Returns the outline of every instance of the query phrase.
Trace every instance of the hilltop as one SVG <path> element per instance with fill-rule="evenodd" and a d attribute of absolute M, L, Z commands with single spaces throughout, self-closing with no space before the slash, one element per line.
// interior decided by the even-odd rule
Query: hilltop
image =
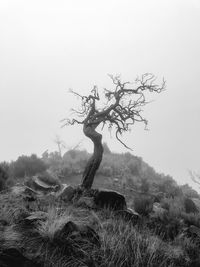
<path fill-rule="evenodd" d="M 178 186 L 171 176 L 158 173 L 140 158 L 129 153 L 122 154 L 112 153 L 104 143 L 104 155 L 102 163 L 95 178 L 93 189 L 85 191 L 79 186 L 83 169 L 90 155 L 87 151 L 73 150 L 68 151 L 61 157 L 58 152 L 46 153 L 40 159 L 36 155 L 19 157 L 15 162 L 1 164 L 0 223 L 0 267 L 26 266 L 64 267 L 69 266 L 81 267 L 86 266 L 116 267 L 147 266 L 200 266 L 199 252 L 200 242 L 200 196 L 187 185 Z"/>

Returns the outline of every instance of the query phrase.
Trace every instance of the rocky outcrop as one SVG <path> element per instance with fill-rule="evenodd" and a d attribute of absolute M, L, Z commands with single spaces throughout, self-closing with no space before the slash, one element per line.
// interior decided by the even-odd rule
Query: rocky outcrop
<path fill-rule="evenodd" d="M 27 181 L 25 183 L 26 186 L 37 192 L 47 193 L 52 192 L 56 192 L 60 190 L 61 186 L 61 184 L 57 181 L 59 180 L 54 179 L 51 175 L 47 174 L 41 174 L 28 178 Z"/>
<path fill-rule="evenodd" d="M 126 210 L 127 208 L 125 197 L 121 194 L 115 191 L 108 191 L 104 190 L 106 191 L 99 191 L 94 198 L 94 202 L 96 206 L 96 207 L 101 208 L 108 208 L 114 210 Z"/>

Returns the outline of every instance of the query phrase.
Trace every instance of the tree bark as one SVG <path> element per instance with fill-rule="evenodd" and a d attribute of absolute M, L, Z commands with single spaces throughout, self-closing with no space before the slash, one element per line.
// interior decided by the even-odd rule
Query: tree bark
<path fill-rule="evenodd" d="M 83 173 L 81 186 L 85 189 L 90 189 L 92 186 L 96 172 L 98 169 L 102 160 L 103 153 L 102 136 L 102 135 L 95 131 L 97 125 L 93 125 L 87 126 L 89 125 L 84 125 L 83 130 L 84 134 L 89 138 L 90 138 L 94 145 L 94 149 L 92 157 L 88 160 L 87 164 Z"/>

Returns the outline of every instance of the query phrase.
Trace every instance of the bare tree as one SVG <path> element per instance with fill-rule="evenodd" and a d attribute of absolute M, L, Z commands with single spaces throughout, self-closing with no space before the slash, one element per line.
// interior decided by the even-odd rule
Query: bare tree
<path fill-rule="evenodd" d="M 189 171 L 190 178 L 191 178 L 193 182 L 197 184 L 199 187 L 200 185 L 200 174 L 197 173 L 192 171 Z"/>
<path fill-rule="evenodd" d="M 62 157 L 62 149 L 64 148 L 65 150 L 66 146 L 64 142 L 65 141 L 62 141 L 60 137 L 57 135 L 56 136 L 54 142 L 57 144 L 58 148 L 58 152 L 60 157 Z"/>
<path fill-rule="evenodd" d="M 72 109 L 75 117 L 71 119 L 68 118 L 63 120 L 65 123 L 63 126 L 67 125 L 82 124 L 84 135 L 90 138 L 94 145 L 94 149 L 92 157 L 89 160 L 83 173 L 82 182 L 81 186 L 85 189 L 88 189 L 92 187 L 93 182 L 96 172 L 99 167 L 102 160 L 103 152 L 102 135 L 95 130 L 100 125 L 104 126 L 107 125 L 109 130 L 114 130 L 116 138 L 123 146 L 130 149 L 121 139 L 121 135 L 129 130 L 136 122 L 143 122 L 146 128 L 147 124 L 147 120 L 142 115 L 142 107 L 148 103 L 146 99 L 147 93 L 161 93 L 165 88 L 165 80 L 159 85 L 155 83 L 156 78 L 153 74 L 147 73 L 136 79 L 134 83 L 126 82 L 122 82 L 120 76 L 115 76 L 109 75 L 113 83 L 114 87 L 113 89 L 104 89 L 104 99 L 106 100 L 106 104 L 101 108 L 97 108 L 97 103 L 100 99 L 97 86 L 94 87 L 89 95 L 85 96 L 72 90 L 70 91 L 81 99 L 81 106 L 79 110 Z"/>

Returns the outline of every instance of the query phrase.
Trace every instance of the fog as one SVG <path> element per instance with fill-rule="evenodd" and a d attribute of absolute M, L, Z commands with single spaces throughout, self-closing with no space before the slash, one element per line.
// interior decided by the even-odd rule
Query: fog
<path fill-rule="evenodd" d="M 152 96 L 152 102 L 144 108 L 144 114 L 149 122 L 149 131 L 144 131 L 144 125 L 133 127 L 131 132 L 123 136 L 123 140 L 133 149 L 133 154 L 141 157 L 159 172 L 172 175 L 179 183 L 191 182 L 188 174 L 188 170 L 200 171 L 199 158 L 200 144 L 199 140 L 200 132 L 200 92 L 199 88 L 200 66 L 200 5 L 198 0 L 141 0 L 119 0 L 97 1 L 93 0 L 55 1 L 27 1 L 1 0 L 0 5 L 0 94 L 1 98 L 0 113 L 1 127 L 0 150 L 0 161 L 7 160 L 15 160 L 19 155 L 35 153 L 40 156 L 47 149 L 52 152 L 57 149 L 54 139 L 57 134 L 66 144 L 67 149 L 72 148 L 81 141 L 80 148 L 92 149 L 90 141 L 85 138 L 79 126 L 61 128 L 60 120 L 70 115 L 70 109 L 77 105 L 77 99 L 69 93 L 67 89 L 71 88 L 80 93 L 89 93 L 93 85 L 97 85 L 100 92 L 105 87 L 112 88 L 112 83 L 107 74 L 121 74 L 122 80 L 133 82 L 137 76 L 149 71 L 158 77 L 158 84 L 164 76 L 167 82 L 167 90 L 161 94 Z M 111 150 L 117 152 L 126 152 L 126 149 L 105 131 L 104 138 Z"/>

